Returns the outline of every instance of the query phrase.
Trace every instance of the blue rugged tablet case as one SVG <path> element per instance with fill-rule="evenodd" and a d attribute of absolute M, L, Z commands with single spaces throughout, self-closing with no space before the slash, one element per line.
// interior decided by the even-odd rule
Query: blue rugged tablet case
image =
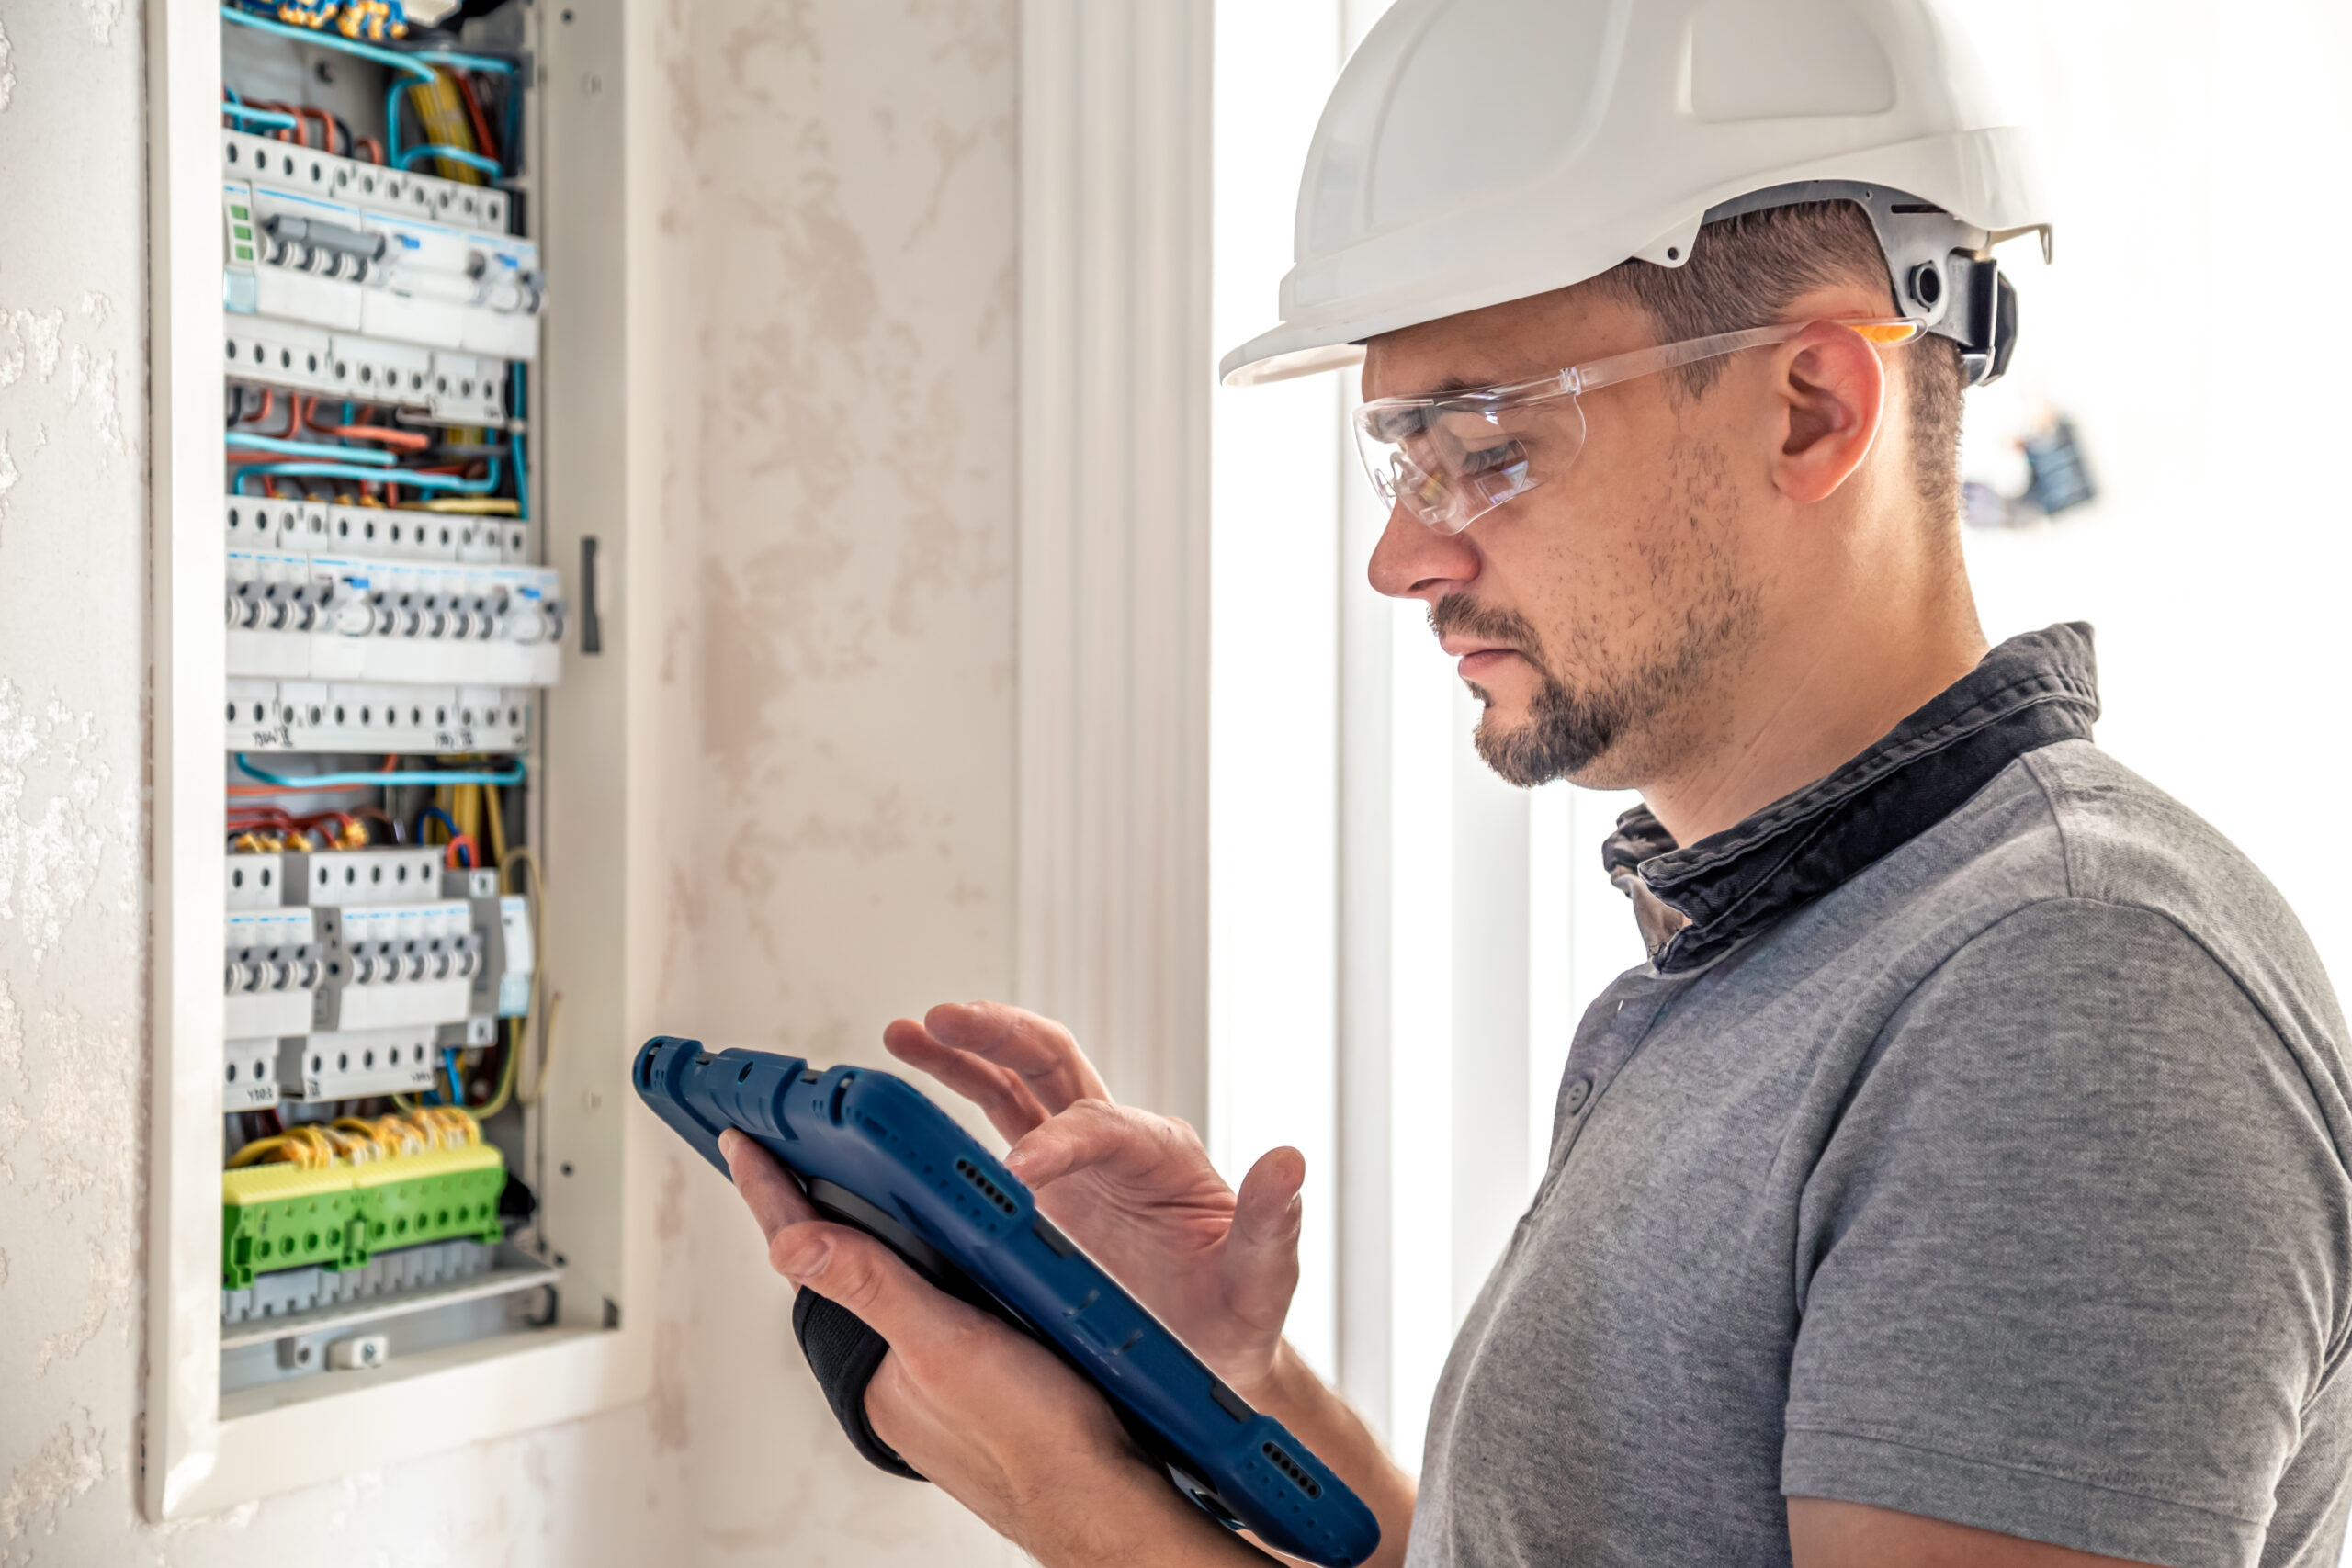
<path fill-rule="evenodd" d="M 913 1087 L 888 1074 L 859 1067 L 813 1068 L 800 1058 L 740 1049 L 708 1053 L 695 1041 L 657 1036 L 639 1050 L 632 1076 L 642 1100 L 724 1174 L 718 1134 L 730 1125 L 749 1134 L 802 1179 L 820 1210 L 879 1237 L 941 1286 L 992 1310 L 1056 1350 L 1102 1391 L 1136 1437 L 1165 1464 L 1180 1490 L 1222 1523 L 1253 1531 L 1267 1546 L 1318 1564 L 1352 1568 L 1376 1549 L 1379 1525 L 1362 1502 L 1275 1419 L 1254 1411 L 1035 1210 L 1031 1192 L 965 1130 Z"/>

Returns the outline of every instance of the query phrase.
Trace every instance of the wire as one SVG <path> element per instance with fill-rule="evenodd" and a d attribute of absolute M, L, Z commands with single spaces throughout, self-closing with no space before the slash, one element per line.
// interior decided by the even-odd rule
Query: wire
<path fill-rule="evenodd" d="M 413 78 L 430 84 L 436 78 L 430 66 L 415 63 L 409 55 L 344 38 L 333 32 L 299 28 L 256 17 L 226 5 L 220 9 L 223 18 L 242 26 L 352 54 L 399 69 Z M 399 133 L 397 109 L 398 96 L 402 84 L 393 83 L 387 101 L 392 107 L 387 117 L 387 135 L 391 152 L 397 156 Z"/>
<path fill-rule="evenodd" d="M 524 1018 L 510 1021 L 510 1037 L 498 1090 L 480 1114 L 486 1118 L 503 1110 L 517 1088 L 520 1058 L 529 1043 L 534 1024 L 539 1021 L 544 959 L 534 964 Z M 545 952 L 542 914 L 547 901 L 543 874 L 536 852 L 529 846 L 515 846 L 503 852 L 498 871 L 503 893 L 515 892 L 514 872 L 528 873 L 527 897 L 531 925 L 540 951 Z M 537 1104 L 544 1092 L 556 1040 L 555 1026 L 560 1011 L 561 993 L 550 997 L 540 1037 L 540 1061 L 530 1089 L 520 1100 L 526 1107 Z"/>
<path fill-rule="evenodd" d="M 460 498 L 427 500 L 419 503 L 418 510 L 453 514 L 522 516 L 519 502 L 511 498 L 487 497 L 465 497 Z"/>
<path fill-rule="evenodd" d="M 496 57 L 438 50 L 429 51 L 402 51 L 400 55 L 403 61 L 423 61 L 436 64 L 515 75 L 520 69 L 515 62 Z"/>
<path fill-rule="evenodd" d="M 530 1091 L 520 1101 L 526 1108 L 537 1106 L 544 1098 L 554 1054 L 563 994 L 556 991 L 548 998 L 545 1021 L 543 1024 L 539 1063 Z M 537 972 L 535 965 L 535 979 Z"/>
<path fill-rule="evenodd" d="M 246 108 L 233 102 L 224 102 L 220 110 L 225 117 L 233 117 L 242 120 L 285 128 L 298 128 L 301 122 L 296 116 L 276 111 Z"/>
<path fill-rule="evenodd" d="M 416 814 L 413 829 L 415 841 L 422 846 L 429 842 L 424 833 L 428 818 L 436 818 L 450 839 L 457 837 L 458 830 L 456 824 L 445 810 L 436 806 L 427 805 Z"/>
<path fill-rule="evenodd" d="M 304 792 L 321 788 L 348 786 L 372 787 L 412 784 L 447 785 L 461 784 L 519 784 L 526 776 L 526 764 L 521 757 L 514 758 L 512 768 L 504 772 L 423 770 L 336 773 L 286 776 L 273 773 L 253 764 L 244 752 L 233 753 L 235 764 L 242 773 L 280 791 Z"/>
<path fill-rule="evenodd" d="M 227 433 L 226 446 L 236 448 L 249 448 L 308 457 L 314 457 L 365 466 L 390 468 L 397 464 L 394 455 L 361 448 L 354 448 L 250 434 L 237 428 Z"/>
<path fill-rule="evenodd" d="M 272 786 L 231 784 L 226 786 L 226 794 L 232 796 L 248 796 L 317 793 L 324 787 L 358 788 L 371 787 L 391 774 L 397 764 L 397 756 L 386 755 L 379 773 L 350 775 L 367 782 L 359 784 L 330 786 L 311 785 Z"/>
<path fill-rule="evenodd" d="M 451 838 L 446 847 L 447 852 L 445 857 L 445 864 L 447 869 L 474 869 L 477 861 L 475 840 L 469 834 L 460 833 Z M 466 859 L 463 867 L 457 864 L 457 853 L 461 849 L 465 852 Z"/>
<path fill-rule="evenodd" d="M 246 466 L 233 470 L 232 491 L 242 494 L 245 479 L 252 474 L 351 479 L 368 483 L 390 482 L 423 489 L 438 489 L 480 495 L 495 490 L 501 481 L 500 459 L 487 459 L 485 478 L 468 479 L 416 468 L 396 468 L 306 461 L 293 461 Z"/>
<path fill-rule="evenodd" d="M 332 434 L 349 440 L 370 440 L 408 450 L 422 450 L 432 445 L 432 437 L 426 433 L 364 423 L 346 423 L 316 428 L 323 434 Z"/>
<path fill-rule="evenodd" d="M 496 785 L 483 785 L 491 850 L 490 865 L 502 871 L 508 858 L 503 822 L 503 811 Z"/>
<path fill-rule="evenodd" d="M 504 173 L 498 144 L 490 133 L 487 122 L 469 76 L 464 72 L 451 72 L 451 77 L 473 129 L 476 148 L 500 164 L 499 173 Z"/>
<path fill-rule="evenodd" d="M 495 175 L 503 175 L 503 166 L 494 159 L 443 143 L 427 143 L 404 151 L 397 159 L 398 165 L 404 169 L 413 168 L 416 163 L 427 158 L 455 163 Z"/>
<path fill-rule="evenodd" d="M 526 521 L 529 517 L 529 485 L 523 431 L 520 427 L 525 417 L 527 386 L 524 366 L 518 361 L 511 367 L 510 403 L 514 423 L 509 431 L 509 437 L 514 468 L 514 484 L 517 515 Z"/>

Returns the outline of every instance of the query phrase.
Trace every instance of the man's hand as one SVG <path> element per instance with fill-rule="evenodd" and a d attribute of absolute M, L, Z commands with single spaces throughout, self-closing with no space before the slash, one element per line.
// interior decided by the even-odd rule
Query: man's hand
<path fill-rule="evenodd" d="M 1283 1325 L 1298 1276 L 1297 1250 L 1305 1161 L 1295 1149 L 1275 1148 L 1256 1162 L 1235 1194 L 1213 1168 L 1195 1132 L 1182 1121 L 1118 1106 L 1069 1032 L 1052 1021 L 999 1003 L 933 1007 L 922 1021 L 898 1020 L 884 1032 L 888 1050 L 976 1102 L 1012 1146 L 1005 1164 L 1035 1191 L 1038 1206 L 1247 1399 L 1260 1402 L 1276 1368 Z"/>
<path fill-rule="evenodd" d="M 775 1271 L 855 1313 L 891 1346 L 866 1391 L 866 1416 L 876 1435 L 917 1471 L 1043 1563 L 1164 1564 L 1170 1568 L 1265 1561 L 1180 1497 L 1130 1441 L 1103 1399 L 1045 1347 L 931 1286 L 887 1247 L 863 1233 L 820 1221 L 793 1178 L 752 1139 L 729 1128 L 719 1140 L 737 1185 L 766 1237 Z"/>

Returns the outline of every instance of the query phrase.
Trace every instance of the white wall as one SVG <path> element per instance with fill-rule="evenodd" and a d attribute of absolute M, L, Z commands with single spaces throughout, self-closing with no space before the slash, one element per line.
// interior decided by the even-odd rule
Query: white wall
<path fill-rule="evenodd" d="M 1971 466 L 1997 470 L 2004 436 L 2044 400 L 2075 416 L 2104 498 L 2035 532 L 1972 534 L 1969 555 L 1987 631 L 1995 638 L 2064 617 L 2096 624 L 2103 701 L 2098 742 L 2221 828 L 2280 886 L 2341 985 L 2352 977 L 2352 912 L 2342 898 L 2352 847 L 2329 818 L 2343 795 L 2343 605 L 2352 562 L 2352 508 L 2344 498 L 2343 455 L 2352 395 L 2335 342 L 2335 271 L 2352 232 L 2338 173 L 2352 155 L 2352 12 L 2328 0 L 2245 6 L 1968 0 L 1968 10 L 2009 71 L 2016 109 L 2042 130 L 2058 206 L 2057 265 L 2046 271 L 2017 244 L 2023 333 L 2009 379 L 1971 398 Z"/>
<path fill-rule="evenodd" d="M 1014 1 L 663 0 L 654 57 L 631 62 L 646 134 L 673 177 L 658 213 L 666 295 L 667 464 L 654 538 L 701 561 L 679 602 L 650 608 L 665 632 L 668 945 L 662 991 L 672 1028 L 721 1041 L 869 1058 L 888 1016 L 1010 987 L 1016 17 Z M 341 1556 L 384 1564 L 916 1563 L 1009 1562 L 1005 1550 L 935 1492 L 871 1472 L 842 1444 L 789 1341 L 787 1286 L 764 1269 L 755 1232 L 711 1172 L 666 1150 L 655 1163 L 661 1267 L 654 1396 L 643 1406 L 293 1494 L 159 1532 L 137 1516 L 143 1194 L 147 506 L 143 470 L 143 79 L 136 0 L 0 0 L 0 1562 L 215 1564 Z"/>

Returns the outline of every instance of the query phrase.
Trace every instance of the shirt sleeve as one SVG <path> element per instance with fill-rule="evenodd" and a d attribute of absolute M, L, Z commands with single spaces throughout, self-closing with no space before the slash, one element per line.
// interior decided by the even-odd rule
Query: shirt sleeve
<path fill-rule="evenodd" d="M 1805 1188 L 1796 1238 L 1801 1323 L 1791 1371 L 1781 1474 L 1783 1493 L 1870 1504 L 2114 1556 L 2190 1568 L 2257 1563 L 2282 1475 L 2344 1337 L 2352 1193 L 2312 1086 L 2270 1024 L 2220 964 L 2174 922 L 2143 908 L 2064 898 L 2019 910 L 1974 939 L 1922 984 L 1889 1022 Z"/>

